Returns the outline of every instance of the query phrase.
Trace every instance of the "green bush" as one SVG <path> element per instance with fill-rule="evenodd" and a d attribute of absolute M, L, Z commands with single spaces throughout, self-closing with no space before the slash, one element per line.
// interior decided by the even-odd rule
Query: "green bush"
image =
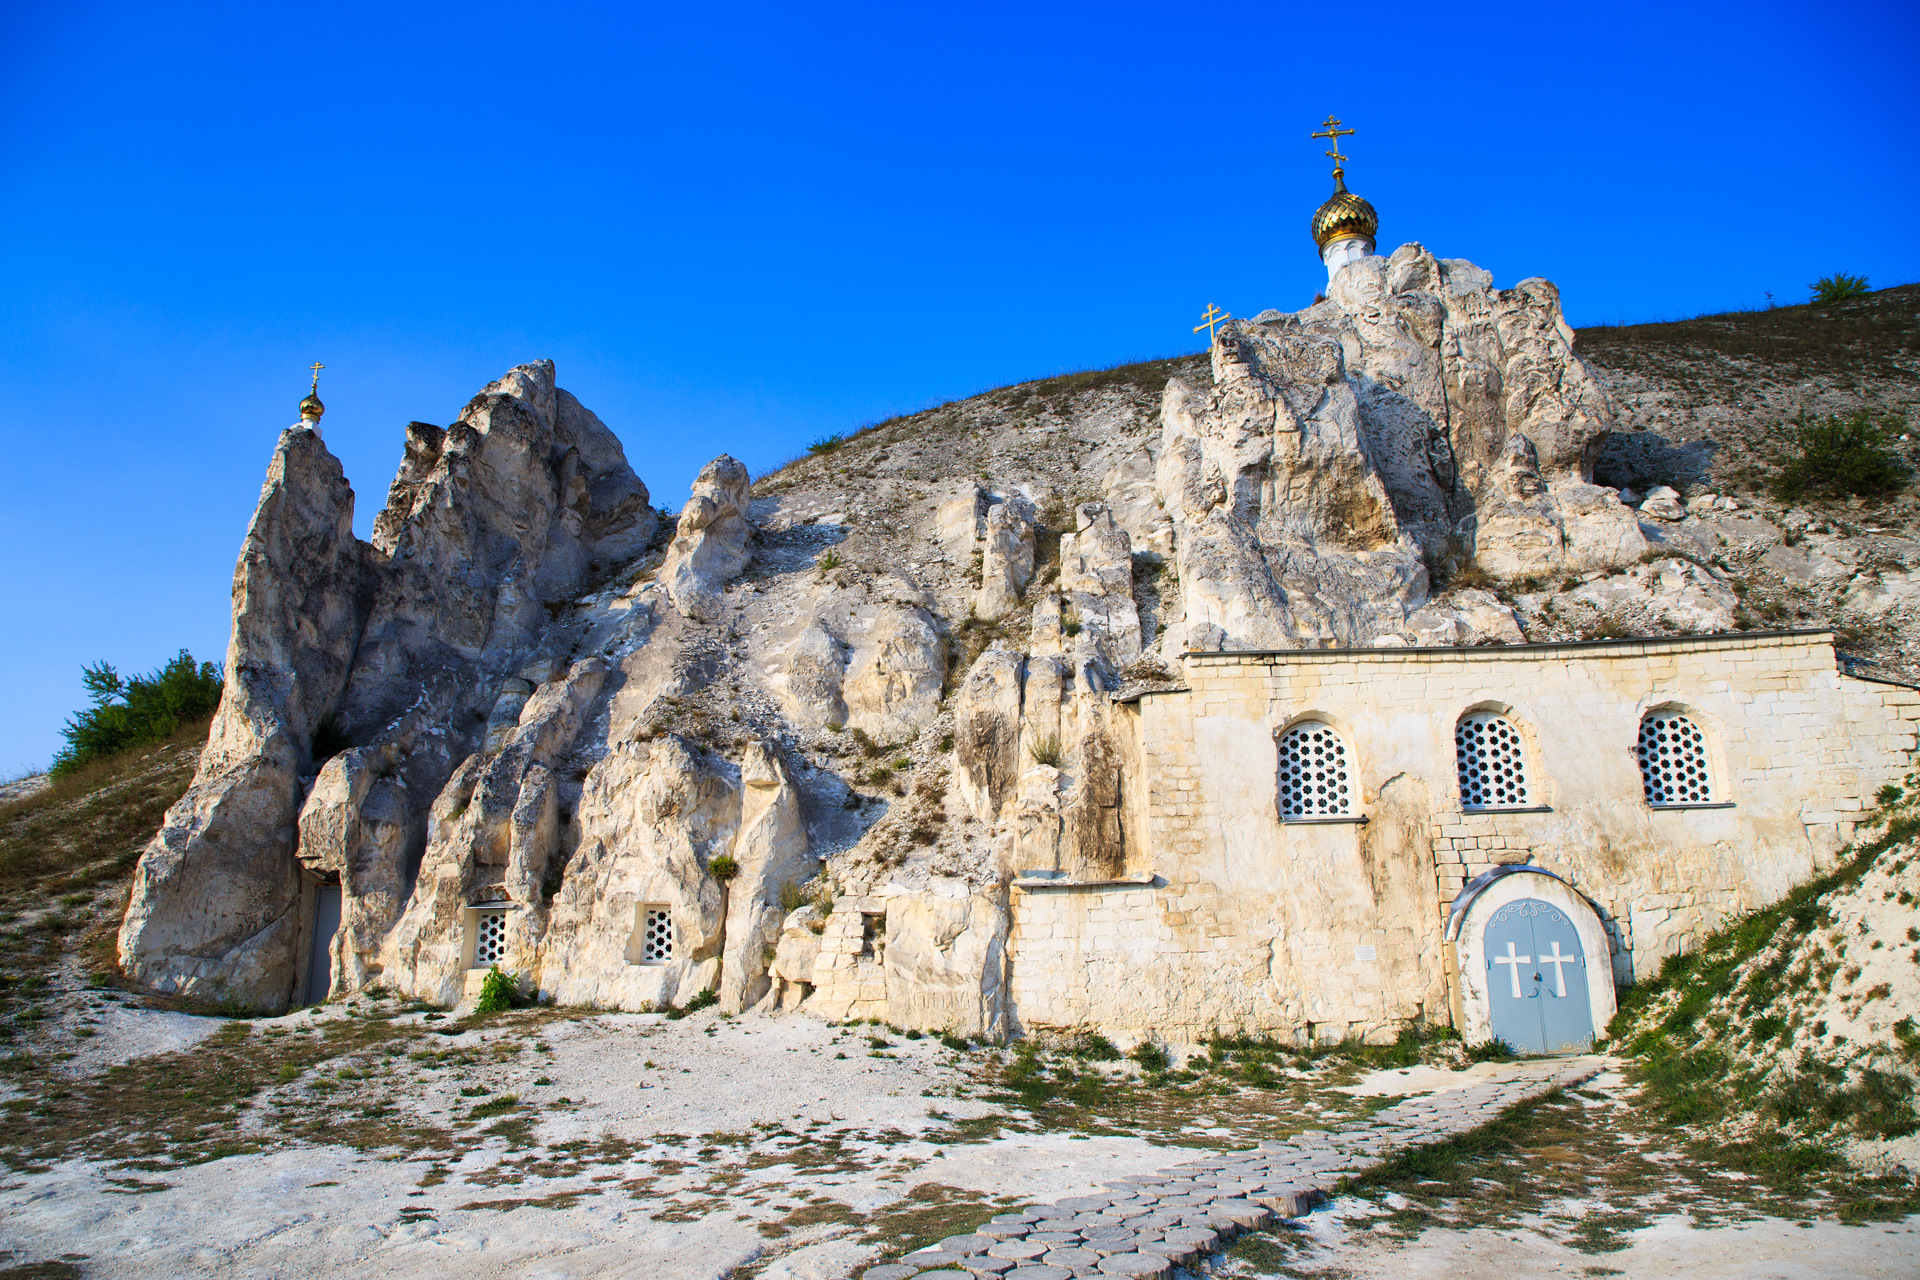
<path fill-rule="evenodd" d="M 1517 1056 L 1511 1046 L 1504 1039 L 1494 1038 L 1476 1044 L 1465 1046 L 1466 1057 L 1473 1062 L 1500 1061 L 1511 1061 Z"/>
<path fill-rule="evenodd" d="M 843 436 L 837 433 L 821 437 L 808 444 L 807 453 L 813 456 L 822 456 L 833 453 L 842 447 L 845 441 Z"/>
<path fill-rule="evenodd" d="M 1779 472 L 1770 487 L 1775 499 L 1791 502 L 1816 489 L 1835 495 L 1880 496 L 1899 490 L 1908 481 L 1908 469 L 1892 450 L 1887 433 L 1867 410 L 1847 415 L 1833 415 L 1823 421 L 1809 417 L 1804 411 L 1787 426 L 1785 447 L 1775 452 Z"/>
<path fill-rule="evenodd" d="M 1837 273 L 1823 278 L 1808 286 L 1813 295 L 1812 300 L 1813 304 L 1824 304 L 1866 296 L 1869 292 L 1868 276 Z"/>
<path fill-rule="evenodd" d="M 516 1007 L 521 998 L 517 986 L 512 977 L 502 972 L 495 964 L 489 970 L 484 980 L 475 1008 L 477 1013 L 491 1013 L 505 1011 Z"/>
<path fill-rule="evenodd" d="M 683 1018 L 689 1014 L 714 1005 L 718 1000 L 717 990 L 713 988 L 705 988 L 687 1001 L 686 1005 L 679 1007 L 669 1006 L 666 1011 L 667 1016 L 671 1021 Z"/>
<path fill-rule="evenodd" d="M 1084 1032 L 1075 1038 L 1068 1052 L 1073 1056 L 1092 1061 L 1119 1061 L 1123 1056 L 1109 1038 L 1099 1032 Z"/>
<path fill-rule="evenodd" d="M 1171 1065 L 1171 1057 L 1165 1048 L 1150 1040 L 1143 1040 L 1133 1051 L 1130 1057 L 1147 1073 L 1161 1073 L 1167 1071 Z"/>
<path fill-rule="evenodd" d="M 51 772 L 55 778 L 67 776 L 87 765 L 166 739 L 185 724 L 210 715 L 218 706 L 224 684 L 219 670 L 213 663 L 196 663 L 184 648 L 172 661 L 150 674 L 124 679 L 105 661 L 83 668 L 83 681 L 94 705 L 77 713 L 61 730 L 68 745 L 54 756 Z"/>
<path fill-rule="evenodd" d="M 708 870 L 715 880 L 724 884 L 737 876 L 739 869 L 738 863 L 732 856 L 723 854 L 710 859 L 708 866 Z"/>

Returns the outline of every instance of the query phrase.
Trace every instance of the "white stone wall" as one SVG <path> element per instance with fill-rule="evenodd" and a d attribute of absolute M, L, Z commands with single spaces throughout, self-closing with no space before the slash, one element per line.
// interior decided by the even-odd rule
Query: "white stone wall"
<path fill-rule="evenodd" d="M 1441 933 L 1447 908 L 1469 878 L 1497 864 L 1529 860 L 1562 876 L 1600 910 L 1620 981 L 1644 976 L 1733 913 L 1762 905 L 1831 863 L 1879 786 L 1902 777 L 1914 746 L 1920 694 L 1839 675 L 1827 633 L 1433 650 L 1343 650 L 1189 655 L 1189 691 L 1147 695 L 1139 702 L 1153 887 L 1013 890 L 1009 969 L 1014 1023 L 1021 1028 L 1082 1025 L 1197 1036 L 1218 1029 L 1389 1039 L 1407 1019 L 1451 1019 Z M 1364 824 L 1294 825 L 1277 815 L 1277 735 L 1302 718 L 1323 719 L 1345 737 Z M 1718 809 L 1653 810 L 1645 804 L 1635 749 L 1641 714 L 1665 706 L 1684 708 L 1709 734 Z M 1535 812 L 1463 813 L 1459 803 L 1453 735 L 1459 717 L 1497 710 L 1522 730 Z"/>

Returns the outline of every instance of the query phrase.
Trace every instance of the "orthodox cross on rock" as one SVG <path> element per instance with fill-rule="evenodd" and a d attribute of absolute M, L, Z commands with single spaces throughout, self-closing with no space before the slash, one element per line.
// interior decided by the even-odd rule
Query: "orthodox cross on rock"
<path fill-rule="evenodd" d="M 1199 332 L 1203 327 L 1209 332 L 1210 345 L 1215 339 L 1215 326 L 1222 323 L 1231 318 L 1229 314 L 1218 309 L 1216 305 L 1210 303 L 1203 315 L 1201 323 L 1193 327 L 1193 332 Z"/>
<path fill-rule="evenodd" d="M 1332 146 L 1325 154 L 1334 160 L 1337 172 L 1343 168 L 1346 157 L 1338 151 L 1340 137 L 1353 135 L 1356 131 L 1352 128 L 1340 129 L 1341 120 L 1330 115 L 1321 130 L 1311 134 L 1311 138 L 1327 138 Z"/>
<path fill-rule="evenodd" d="M 313 373 L 312 391 L 317 395 L 317 384 L 319 371 L 325 367 L 322 363 L 316 362 L 311 366 Z"/>

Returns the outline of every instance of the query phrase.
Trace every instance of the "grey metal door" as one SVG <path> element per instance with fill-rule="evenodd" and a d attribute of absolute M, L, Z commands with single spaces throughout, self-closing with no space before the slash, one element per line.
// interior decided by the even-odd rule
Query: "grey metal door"
<path fill-rule="evenodd" d="M 1594 1037 L 1585 958 L 1572 922 L 1561 910 L 1541 900 L 1523 899 L 1500 907 L 1488 921 L 1483 939 L 1487 987 L 1493 1035 L 1522 1053 L 1555 1054 L 1586 1052 Z"/>
<path fill-rule="evenodd" d="M 305 1004 L 316 1004 L 324 1002 L 331 988 L 331 944 L 341 920 L 341 887 L 332 885 L 317 886 L 312 947 L 308 972 Z"/>

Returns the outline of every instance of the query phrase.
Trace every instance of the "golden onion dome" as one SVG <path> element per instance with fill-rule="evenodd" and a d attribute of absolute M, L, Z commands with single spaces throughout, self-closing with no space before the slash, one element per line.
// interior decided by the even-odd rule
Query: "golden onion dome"
<path fill-rule="evenodd" d="M 1329 244 L 1337 240 L 1360 237 L 1375 241 L 1378 224 L 1378 216 L 1373 206 L 1366 200 L 1349 192 L 1344 181 L 1344 171 L 1336 169 L 1334 175 L 1336 186 L 1335 193 L 1316 210 L 1311 220 L 1311 233 L 1318 248 L 1324 251 Z"/>
<path fill-rule="evenodd" d="M 320 418 L 324 412 L 324 405 L 316 393 L 311 393 L 300 402 L 299 410 L 302 418 Z"/>

